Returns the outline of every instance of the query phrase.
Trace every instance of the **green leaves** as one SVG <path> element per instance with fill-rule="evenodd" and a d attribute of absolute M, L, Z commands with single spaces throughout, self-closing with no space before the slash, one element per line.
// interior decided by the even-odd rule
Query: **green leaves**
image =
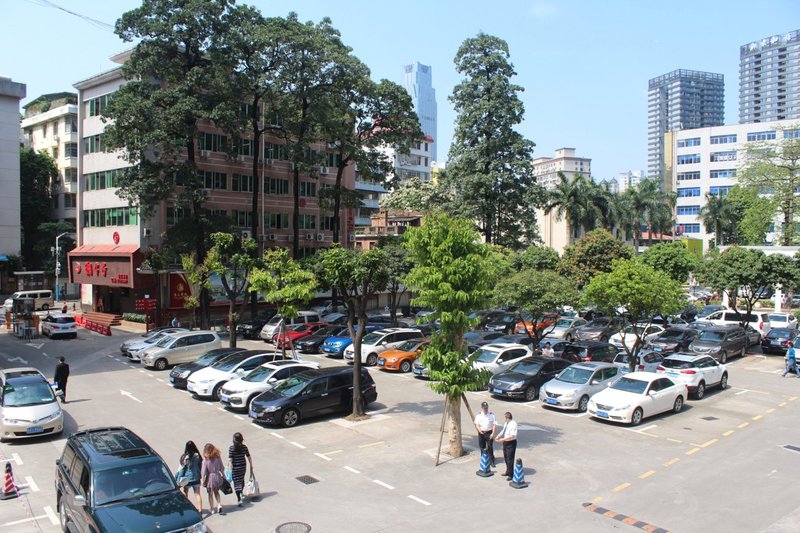
<path fill-rule="evenodd" d="M 314 297 L 317 284 L 314 274 L 308 270 L 302 268 L 297 261 L 290 258 L 286 249 L 272 249 L 265 251 L 263 259 L 263 266 L 254 267 L 251 278 L 251 289 L 264 295 L 267 302 L 278 304 L 278 311 L 284 318 L 293 318 L 298 316 L 299 304 L 308 302 Z"/>
<path fill-rule="evenodd" d="M 660 243 L 648 248 L 640 257 L 642 261 L 657 270 L 665 273 L 672 279 L 680 283 L 686 283 L 689 273 L 697 269 L 699 258 L 690 252 L 686 246 L 681 242 L 675 242 L 673 243 Z"/>
<path fill-rule="evenodd" d="M 579 287 L 583 287 L 596 274 L 610 271 L 614 260 L 619 259 L 626 259 L 633 256 L 633 250 L 627 245 L 612 237 L 607 230 L 594 230 L 583 237 L 573 244 L 566 247 L 558 265 L 558 272 L 563 275 L 569 277 L 575 281 Z"/>

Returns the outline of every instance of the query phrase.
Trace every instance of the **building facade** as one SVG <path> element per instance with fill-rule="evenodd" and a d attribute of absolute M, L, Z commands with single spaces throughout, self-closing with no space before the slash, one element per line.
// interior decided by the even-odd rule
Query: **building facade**
<path fill-rule="evenodd" d="M 0 211 L 0 279 L 0 290 L 6 292 L 6 282 L 10 273 L 8 267 L 8 256 L 20 254 L 21 246 L 20 178 L 20 102 L 26 95 L 26 84 L 15 82 L 9 78 L 0 77 L 0 188 L 3 192 L 3 207 Z"/>
<path fill-rule="evenodd" d="M 724 78 L 722 74 L 679 69 L 649 80 L 648 101 L 648 177 L 663 179 L 666 185 L 669 175 L 664 169 L 665 160 L 670 159 L 665 152 L 664 136 L 666 132 L 724 125 Z"/>
<path fill-rule="evenodd" d="M 428 65 L 422 65 L 418 61 L 404 66 L 405 80 L 405 87 L 411 96 L 423 133 L 434 141 L 438 139 L 437 132 L 437 111 L 436 94 L 432 84 L 432 68 Z M 429 155 L 435 162 L 437 159 L 436 146 L 434 144 Z"/>
<path fill-rule="evenodd" d="M 740 46 L 739 115 L 739 123 L 752 123 L 800 119 L 800 30 L 795 30 L 766 38 Z"/>
<path fill-rule="evenodd" d="M 642 180 L 646 178 L 645 174 L 643 170 L 633 170 L 619 173 L 617 177 L 618 188 L 618 192 L 622 193 L 628 189 L 637 187 Z"/>
<path fill-rule="evenodd" d="M 702 240 L 703 248 L 707 249 L 714 237 L 713 232 L 708 232 L 700 220 L 700 211 L 706 203 L 706 194 L 726 196 L 728 191 L 738 183 L 737 175 L 747 144 L 753 142 L 779 142 L 787 136 L 800 135 L 800 122 L 787 120 L 763 123 L 738 124 L 678 131 L 672 135 L 672 151 L 674 155 L 672 162 L 673 173 L 671 177 L 673 189 L 677 194 L 676 209 L 676 233 L 689 238 Z M 774 240 L 774 235 L 767 235 L 768 242 Z"/>

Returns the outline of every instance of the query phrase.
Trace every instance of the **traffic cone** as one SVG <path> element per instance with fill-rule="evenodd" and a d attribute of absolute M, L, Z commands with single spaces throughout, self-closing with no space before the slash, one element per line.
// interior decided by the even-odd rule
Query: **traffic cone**
<path fill-rule="evenodd" d="M 522 461 L 521 459 L 516 459 L 513 475 L 513 480 L 509 484 L 512 488 L 519 489 L 528 487 L 529 483 L 525 482 L 524 477 L 524 471 Z"/>
<path fill-rule="evenodd" d="M 17 487 L 14 480 L 12 469 L 10 462 L 6 463 L 5 471 L 2 500 L 11 499 L 18 497 Z"/>
<path fill-rule="evenodd" d="M 485 450 L 483 450 L 481 455 L 480 470 L 476 471 L 476 475 L 483 477 L 490 477 L 495 474 L 490 470 L 490 460 L 488 452 Z"/>

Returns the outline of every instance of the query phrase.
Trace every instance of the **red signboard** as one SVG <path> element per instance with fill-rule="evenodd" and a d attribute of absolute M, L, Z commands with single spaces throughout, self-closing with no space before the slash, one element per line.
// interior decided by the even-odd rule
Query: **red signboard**
<path fill-rule="evenodd" d="M 131 259 L 124 257 L 90 258 L 75 257 L 71 258 L 72 266 L 72 283 L 83 283 L 112 286 L 128 287 L 132 287 L 131 270 Z"/>
<path fill-rule="evenodd" d="M 190 284 L 186 278 L 185 274 L 173 272 L 169 274 L 169 308 L 183 308 L 184 306 L 185 298 L 191 296 L 191 288 Z"/>
<path fill-rule="evenodd" d="M 119 233 L 115 231 L 112 236 L 112 237 L 114 244 L 119 244 L 120 238 L 120 237 Z"/>

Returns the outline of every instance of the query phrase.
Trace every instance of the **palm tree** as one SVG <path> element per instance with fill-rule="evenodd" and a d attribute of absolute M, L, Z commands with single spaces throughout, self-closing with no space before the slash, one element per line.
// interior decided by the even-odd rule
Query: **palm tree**
<path fill-rule="evenodd" d="M 713 232 L 715 236 L 715 246 L 721 246 L 724 232 L 730 228 L 734 214 L 731 206 L 721 194 L 717 195 L 706 193 L 705 197 L 706 201 L 705 205 L 700 209 L 700 219 L 705 228 L 706 232 Z"/>
<path fill-rule="evenodd" d="M 571 180 L 562 172 L 558 172 L 559 181 L 555 188 L 550 193 L 548 201 L 545 207 L 545 213 L 549 213 L 555 209 L 558 221 L 565 217 L 570 228 L 570 241 L 574 240 L 580 233 L 581 229 L 593 228 L 599 215 L 596 207 L 592 200 L 590 191 L 592 186 L 584 176 L 578 174 Z"/>

